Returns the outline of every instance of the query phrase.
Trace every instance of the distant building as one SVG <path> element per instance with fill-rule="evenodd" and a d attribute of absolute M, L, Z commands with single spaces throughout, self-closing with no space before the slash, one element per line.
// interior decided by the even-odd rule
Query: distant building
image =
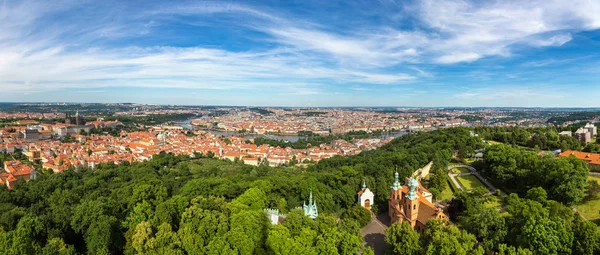
<path fill-rule="evenodd" d="M 65 125 L 61 126 L 57 126 L 53 128 L 53 132 L 58 136 L 63 137 L 63 136 L 80 134 L 82 130 L 86 132 L 87 133 L 89 133 L 93 127 L 92 125 L 74 125 L 76 126 L 71 125 L 63 126 Z"/>
<path fill-rule="evenodd" d="M 39 124 L 39 121 L 35 120 L 19 120 L 15 122 L 15 124 L 20 125 L 34 125 Z"/>
<path fill-rule="evenodd" d="M 591 123 L 589 123 L 585 125 L 584 128 L 585 129 L 591 134 L 592 138 L 597 136 L 597 127 L 595 127 L 595 125 Z"/>
<path fill-rule="evenodd" d="M 242 159 L 244 163 L 249 165 L 258 166 L 259 162 L 259 159 L 258 158 L 250 157 L 246 157 L 242 158 Z"/>
<path fill-rule="evenodd" d="M 11 189 L 14 184 L 19 180 L 28 181 L 37 177 L 37 173 L 34 168 L 28 165 L 24 164 L 17 160 L 11 161 L 4 161 L 4 172 L 0 174 L 0 180 L 2 181 L 2 185 L 4 185 L 8 188 Z"/>
<path fill-rule="evenodd" d="M 38 130 L 36 129 L 26 129 L 22 131 L 24 139 L 28 142 L 34 142 L 40 140 L 40 134 Z"/>
<path fill-rule="evenodd" d="M 358 197 L 358 203 L 363 207 L 368 210 L 370 210 L 373 205 L 374 200 L 374 196 L 373 192 L 368 189 L 365 182 L 363 180 L 362 189 L 357 193 Z"/>
<path fill-rule="evenodd" d="M 83 117 L 79 115 L 78 110 L 75 115 L 76 116 L 72 116 L 68 113 L 66 113 L 65 120 L 65 124 L 70 124 L 79 126 L 80 125 L 85 125 L 85 121 Z"/>
<path fill-rule="evenodd" d="M 315 200 L 314 202 L 312 196 L 312 192 L 311 190 L 309 198 L 309 202 L 308 204 L 304 203 L 303 205 L 304 215 L 309 217 L 312 219 L 316 219 L 314 218 L 318 217 L 318 210 L 317 205 Z"/>
<path fill-rule="evenodd" d="M 584 143 L 589 143 L 591 140 L 591 132 L 588 131 L 588 129 L 580 128 L 574 133 L 574 137 L 576 138 L 580 141 Z"/>
<path fill-rule="evenodd" d="M 584 152 L 568 150 L 563 152 L 562 152 L 557 156 L 562 157 L 568 157 L 573 156 L 582 160 L 586 162 L 590 165 L 596 166 L 600 166 L 600 154 Z"/>
<path fill-rule="evenodd" d="M 412 177 L 408 178 L 405 185 L 401 186 L 398 179 L 398 174 L 396 171 L 395 176 L 395 181 L 392 187 L 388 202 L 390 222 L 392 223 L 399 222 L 408 222 L 414 230 L 421 232 L 425 230 L 425 226 L 428 220 L 433 219 L 439 219 L 448 221 L 448 218 L 443 211 L 435 207 L 432 202 L 432 194 L 419 183 L 416 178 Z"/>
<path fill-rule="evenodd" d="M 566 136 L 572 136 L 573 132 L 571 131 L 563 131 L 559 133 L 559 135 Z"/>

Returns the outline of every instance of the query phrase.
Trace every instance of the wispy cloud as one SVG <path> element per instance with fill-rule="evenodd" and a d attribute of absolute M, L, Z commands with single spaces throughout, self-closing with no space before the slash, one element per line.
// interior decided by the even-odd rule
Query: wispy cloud
<path fill-rule="evenodd" d="M 518 87 L 507 85 L 501 85 L 503 86 L 477 88 L 473 89 L 469 89 L 465 92 L 455 94 L 454 97 L 464 100 L 474 100 L 480 102 L 488 101 L 499 102 L 512 102 L 512 105 L 525 105 L 529 102 L 537 102 L 545 100 L 556 100 L 567 96 L 570 94 L 559 88 L 546 87 L 542 85 L 540 85 L 533 87 Z"/>
<path fill-rule="evenodd" d="M 102 91 L 110 87 L 193 88 L 218 90 L 278 88 L 283 93 L 310 95 L 322 93 L 323 89 L 331 84 L 348 84 L 350 90 L 368 90 L 369 86 L 410 84 L 423 80 L 433 80 L 436 66 L 446 66 L 458 63 L 472 63 L 491 56 L 511 57 L 517 47 L 558 47 L 572 40 L 574 33 L 600 28 L 600 2 L 580 0 L 570 1 L 497 1 L 487 2 L 454 0 L 448 1 L 427 0 L 393 6 L 404 11 L 393 14 L 412 18 L 413 26 L 402 26 L 385 19 L 379 22 L 365 21 L 363 26 L 353 29 L 339 30 L 332 24 L 323 23 L 305 16 L 288 15 L 266 7 L 221 2 L 165 3 L 149 1 L 144 7 L 130 5 L 126 2 L 26 1 L 1 1 L 0 6 L 0 89 L 7 91 L 41 91 L 78 88 L 98 88 L 89 91 Z M 189 26 L 189 36 L 199 36 L 205 31 L 198 26 L 211 26 L 243 35 L 222 43 L 183 42 L 171 37 L 169 26 L 174 24 Z M 481 97 L 483 93 L 462 93 L 459 97 Z M 238 39 L 251 46 L 235 48 Z"/>

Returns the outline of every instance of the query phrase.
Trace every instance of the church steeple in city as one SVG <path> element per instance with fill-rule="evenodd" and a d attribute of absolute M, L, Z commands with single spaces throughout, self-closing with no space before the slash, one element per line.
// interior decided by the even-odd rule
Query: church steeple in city
<path fill-rule="evenodd" d="M 308 205 L 304 201 L 303 208 L 305 216 L 309 216 L 311 219 L 315 219 L 318 215 L 318 210 L 316 201 L 313 202 L 312 189 L 310 192 Z"/>

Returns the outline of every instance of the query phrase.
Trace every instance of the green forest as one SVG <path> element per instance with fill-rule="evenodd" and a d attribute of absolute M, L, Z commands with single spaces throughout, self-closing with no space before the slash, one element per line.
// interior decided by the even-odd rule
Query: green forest
<path fill-rule="evenodd" d="M 387 240 L 392 254 L 482 254 L 486 251 L 497 251 L 501 254 L 597 254 L 600 250 L 600 233 L 596 224 L 582 219 L 567 206 L 582 202 L 589 190 L 585 178 L 589 170 L 582 161 L 570 158 L 556 160 L 537 156 L 532 151 L 509 145 L 488 146 L 479 138 L 471 136 L 468 128 L 450 128 L 435 131 L 410 134 L 395 139 L 381 148 L 349 157 L 333 157 L 305 167 L 285 167 L 251 166 L 229 161 L 210 158 L 191 158 L 185 155 L 157 154 L 149 161 L 130 164 L 102 164 L 95 169 L 69 170 L 62 174 L 44 174 L 27 183 L 21 183 L 11 190 L 0 188 L 0 250 L 4 254 L 358 254 L 374 254 L 370 248 L 364 246 L 359 230 L 371 220 L 368 211 L 356 205 L 356 194 L 364 180 L 375 195 L 376 214 L 387 212 L 387 200 L 396 170 L 403 179 L 429 162 L 434 161 L 430 177 L 422 183 L 436 196 L 448 187 L 447 165 L 451 162 L 462 162 L 476 150 L 485 148 L 484 161 L 479 163 L 483 173 L 502 189 L 513 193 L 505 199 L 505 212 L 484 206 L 488 198 L 485 191 L 455 192 L 455 197 L 450 203 L 452 226 L 431 220 L 425 233 L 419 234 L 405 225 L 393 224 L 387 231 Z M 319 209 L 319 216 L 314 220 L 307 217 L 299 209 L 312 192 Z M 280 225 L 271 225 L 264 212 L 265 208 L 277 209 L 287 215 Z"/>
<path fill-rule="evenodd" d="M 328 144 L 335 140 L 342 140 L 351 141 L 355 139 L 380 138 L 383 132 L 384 131 L 378 130 L 369 133 L 365 131 L 354 131 L 348 132 L 342 135 L 336 135 L 322 136 L 315 134 L 310 131 L 302 131 L 298 132 L 298 136 L 306 136 L 300 138 L 296 141 L 292 142 L 282 139 L 275 139 L 271 138 L 259 137 L 253 139 L 253 143 L 259 146 L 265 144 L 275 147 L 290 147 L 294 149 L 305 149 L 322 144 Z"/>
<path fill-rule="evenodd" d="M 486 140 L 491 140 L 507 144 L 543 150 L 553 150 L 557 149 L 568 150 L 579 150 L 585 146 L 575 138 L 568 136 L 561 136 L 557 133 L 561 132 L 553 127 L 541 128 L 532 128 L 510 127 L 477 127 L 473 130 L 482 138 Z"/>

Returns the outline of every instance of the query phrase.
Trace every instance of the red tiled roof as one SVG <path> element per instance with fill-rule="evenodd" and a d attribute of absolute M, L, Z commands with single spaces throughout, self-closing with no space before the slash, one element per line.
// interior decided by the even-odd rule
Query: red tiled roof
<path fill-rule="evenodd" d="M 581 159 L 589 163 L 589 164 L 600 165 L 600 154 L 591 153 L 585 152 L 574 151 L 568 150 L 570 151 L 565 151 L 559 154 L 560 157 L 566 157 L 573 156 L 577 158 Z"/>

